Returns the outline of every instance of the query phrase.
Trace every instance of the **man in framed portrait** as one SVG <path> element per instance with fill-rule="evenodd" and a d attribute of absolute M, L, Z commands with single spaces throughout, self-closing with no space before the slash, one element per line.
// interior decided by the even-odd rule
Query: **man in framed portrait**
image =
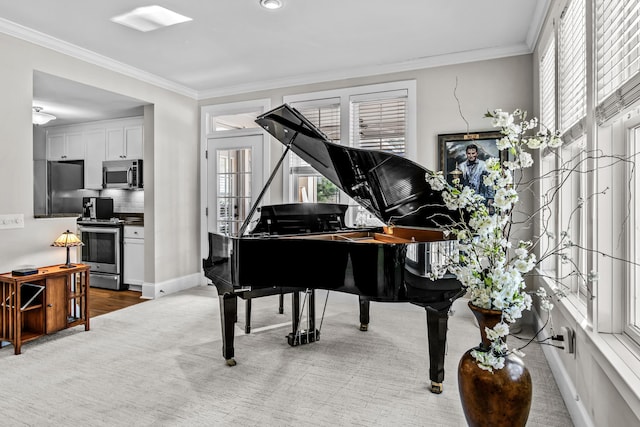
<path fill-rule="evenodd" d="M 485 185 L 483 180 L 484 176 L 488 175 L 488 171 L 485 162 L 478 158 L 478 146 L 472 143 L 466 146 L 465 155 L 466 153 L 466 160 L 458 165 L 458 169 L 462 172 L 461 179 L 461 185 L 470 187 L 477 193 L 486 198 L 488 204 L 490 204 L 494 197 L 493 190 Z"/>

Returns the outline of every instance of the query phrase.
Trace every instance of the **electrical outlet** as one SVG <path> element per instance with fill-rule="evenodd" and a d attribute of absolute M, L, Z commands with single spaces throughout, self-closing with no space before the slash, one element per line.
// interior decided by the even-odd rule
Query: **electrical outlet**
<path fill-rule="evenodd" d="M 13 229 L 24 228 L 24 214 L 2 214 L 0 217 L 0 229 Z"/>
<path fill-rule="evenodd" d="M 574 348 L 575 344 L 575 333 L 572 328 L 566 327 L 560 327 L 560 334 L 563 338 L 564 353 L 573 354 L 575 350 Z"/>

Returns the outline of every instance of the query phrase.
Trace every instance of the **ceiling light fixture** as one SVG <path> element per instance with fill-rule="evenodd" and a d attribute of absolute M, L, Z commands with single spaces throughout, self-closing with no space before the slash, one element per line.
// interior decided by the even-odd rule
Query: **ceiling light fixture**
<path fill-rule="evenodd" d="M 260 5 L 265 8 L 267 9 L 271 9 L 272 10 L 282 8 L 283 4 L 281 0 L 260 0 Z"/>
<path fill-rule="evenodd" d="M 157 5 L 151 5 L 153 6 L 139 7 L 127 13 L 113 17 L 111 21 L 137 30 L 142 32 L 146 32 L 173 25 L 185 22 L 192 21 L 192 18 L 187 17 Z"/>
<path fill-rule="evenodd" d="M 42 112 L 42 107 L 36 106 L 32 107 L 33 111 L 32 112 L 32 123 L 38 125 L 42 125 L 47 123 L 52 120 L 54 120 L 57 118 L 55 116 L 47 113 Z"/>

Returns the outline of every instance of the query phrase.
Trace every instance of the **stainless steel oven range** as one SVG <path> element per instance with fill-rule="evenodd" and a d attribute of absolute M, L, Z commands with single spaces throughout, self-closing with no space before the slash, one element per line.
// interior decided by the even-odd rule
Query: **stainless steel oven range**
<path fill-rule="evenodd" d="M 123 290 L 127 288 L 123 281 L 123 221 L 118 219 L 106 220 L 89 220 L 83 219 L 78 221 L 78 229 L 81 239 L 84 244 L 81 248 L 81 262 L 90 266 L 90 286 L 93 287 L 117 290 Z"/>

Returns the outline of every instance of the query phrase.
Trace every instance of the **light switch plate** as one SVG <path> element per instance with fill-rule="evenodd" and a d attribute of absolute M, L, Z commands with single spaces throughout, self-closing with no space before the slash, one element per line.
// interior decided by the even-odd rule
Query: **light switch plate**
<path fill-rule="evenodd" d="M 0 214 L 0 229 L 11 229 L 24 228 L 24 214 Z"/>

